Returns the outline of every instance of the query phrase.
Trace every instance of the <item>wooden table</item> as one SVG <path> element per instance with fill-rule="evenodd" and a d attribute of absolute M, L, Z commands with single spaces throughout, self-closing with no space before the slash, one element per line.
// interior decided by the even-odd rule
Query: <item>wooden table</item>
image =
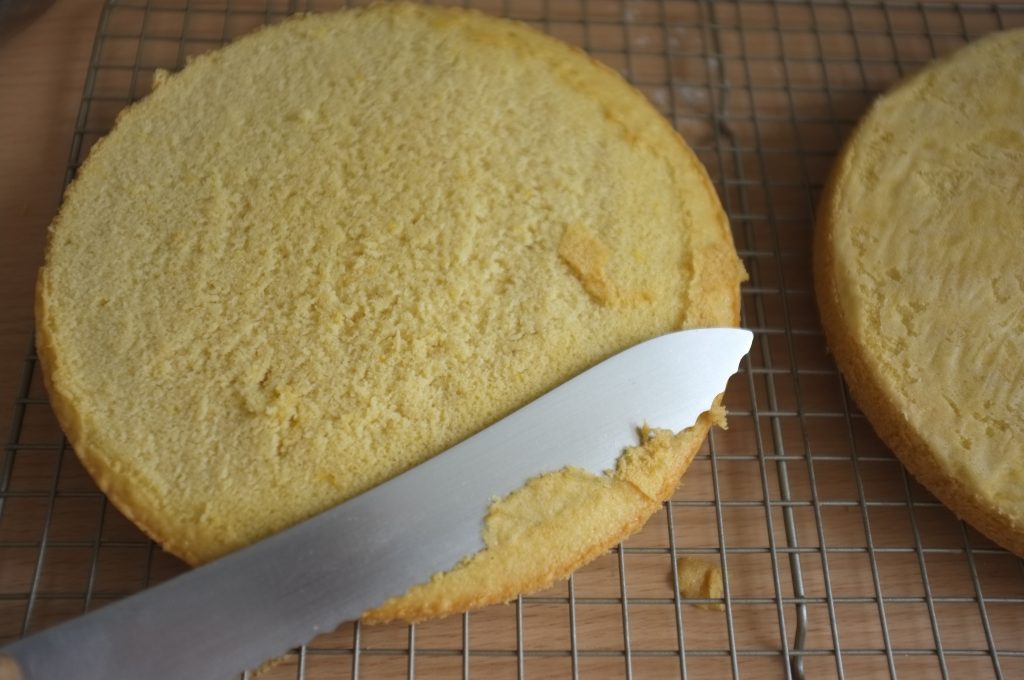
<path fill-rule="evenodd" d="M 532 677 L 637 678 L 690 677 L 783 677 L 787 658 L 796 658 L 797 611 L 809 617 L 804 653 L 807 676 L 1024 678 L 1024 569 L 1021 562 L 963 525 L 908 477 L 849 400 L 823 342 L 810 289 L 808 249 L 813 205 L 837 148 L 875 94 L 931 59 L 994 29 L 1024 25 L 1024 7 L 976 3 L 846 2 L 831 3 L 681 0 L 473 0 L 483 11 L 511 14 L 585 48 L 630 78 L 676 124 L 709 169 L 732 220 L 738 248 L 753 278 L 744 293 L 744 324 L 759 331 L 749 368 L 729 384 L 730 430 L 716 432 L 672 500 L 637 536 L 559 585 L 511 604 L 416 626 L 344 627 L 290 656 L 271 677 L 362 677 Z M 184 567 L 155 548 L 104 499 L 61 441 L 36 373 L 22 405 L 22 433 L 7 451 L 15 463 L 0 525 L 0 641 L 10 640 L 178 573 Z M 56 210 L 101 4 L 93 0 L 57 0 L 40 15 L 0 29 L 0 421 L 10 420 L 32 323 L 32 288 L 46 227 Z M 187 51 L 200 51 L 284 14 L 293 1 L 231 0 L 232 16 L 224 20 L 221 0 L 150 0 L 120 0 L 110 16 L 106 59 L 128 63 L 147 50 L 141 83 L 153 64 L 173 68 Z M 671 563 L 677 553 L 700 557 L 725 566 L 729 612 L 705 611 L 678 597 Z M 90 127 L 109 126 L 117 106 L 95 110 Z M 160 31 L 165 39 L 144 51 L 139 45 Z M 186 45 L 166 41 L 167 31 L 185 33 Z"/>
<path fill-rule="evenodd" d="M 5 431 L 11 419 L 11 409 L 32 327 L 32 293 L 47 226 L 59 206 L 70 144 L 91 48 L 102 3 L 95 0 L 57 0 L 36 15 L 0 18 L 0 201 L 0 393 L 0 419 Z"/>

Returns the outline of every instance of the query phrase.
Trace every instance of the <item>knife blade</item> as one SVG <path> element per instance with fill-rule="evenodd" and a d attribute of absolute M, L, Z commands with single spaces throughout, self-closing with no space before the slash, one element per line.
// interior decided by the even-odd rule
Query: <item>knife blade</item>
<path fill-rule="evenodd" d="M 709 409 L 752 344 L 752 333 L 738 329 L 698 329 L 667 334 L 634 346 L 593 367 L 448 450 L 370 490 L 293 527 L 145 591 L 9 645 L 0 650 L 0 678 L 109 680 L 164 679 L 222 680 L 300 645 L 444 570 L 484 547 L 480 533 L 490 502 L 519 488 L 531 478 L 572 465 L 596 474 L 612 469 L 624 448 L 636 443 L 637 429 L 645 424 L 678 432 L 694 424 L 701 413 Z"/>

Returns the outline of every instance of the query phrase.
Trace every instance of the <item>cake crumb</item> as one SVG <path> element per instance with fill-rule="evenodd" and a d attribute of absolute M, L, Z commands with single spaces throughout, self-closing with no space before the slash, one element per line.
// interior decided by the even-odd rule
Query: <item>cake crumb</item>
<path fill-rule="evenodd" d="M 718 563 L 714 563 L 697 558 L 684 556 L 677 560 L 680 593 L 687 598 L 717 600 L 722 600 L 724 594 L 722 570 Z M 724 603 L 720 602 L 695 603 L 694 606 L 713 611 L 725 611 Z"/>
<path fill-rule="evenodd" d="M 728 429 L 727 415 L 727 411 L 724 406 L 718 404 L 713 406 L 709 411 L 709 415 L 713 424 L 721 429 L 726 430 Z"/>

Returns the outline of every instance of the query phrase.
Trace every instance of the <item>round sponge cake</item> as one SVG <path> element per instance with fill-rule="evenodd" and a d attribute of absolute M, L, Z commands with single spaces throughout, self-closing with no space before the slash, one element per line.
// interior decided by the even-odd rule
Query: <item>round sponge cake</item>
<path fill-rule="evenodd" d="M 293 18 L 198 59 L 121 115 L 113 131 L 92 150 L 53 225 L 37 296 L 37 343 L 53 405 L 80 459 L 118 508 L 171 552 L 194 564 L 207 561 L 333 506 L 435 455 L 610 355 L 652 336 L 686 327 L 736 325 L 743 272 L 718 200 L 702 166 L 664 118 L 618 76 L 581 52 L 522 25 L 463 10 L 384 4 L 371 9 Z M 647 432 L 604 478 L 567 470 L 540 478 L 491 508 L 484 531 L 488 549 L 366 616 L 367 620 L 418 619 L 498 601 L 550 584 L 637 528 L 673 490 L 711 424 L 710 412 L 685 433 Z"/>
<path fill-rule="evenodd" d="M 1024 556 L 1024 288 L 1024 30 L 991 35 L 926 68 L 879 99 L 857 129 L 837 162 L 820 210 L 815 243 L 815 280 L 826 336 L 856 401 L 876 430 L 918 480 L 959 515 L 1006 548 Z"/>

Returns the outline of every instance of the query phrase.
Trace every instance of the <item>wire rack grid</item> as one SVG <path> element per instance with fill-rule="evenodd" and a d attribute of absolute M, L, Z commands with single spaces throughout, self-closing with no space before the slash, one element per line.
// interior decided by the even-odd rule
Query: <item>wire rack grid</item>
<path fill-rule="evenodd" d="M 836 150 L 876 94 L 903 75 L 985 33 L 1024 25 L 1024 4 L 749 0 L 473 0 L 457 3 L 528 22 L 591 53 L 628 77 L 672 121 L 707 165 L 730 217 L 737 246 L 752 278 L 743 291 L 743 324 L 758 334 L 753 351 L 729 387 L 730 429 L 713 433 L 675 495 L 641 532 L 557 586 L 501 606 L 413 626 L 344 626 L 289 654 L 263 676 L 270 678 L 433 678 L 970 677 L 974 679 L 1024 677 L 1024 563 L 959 521 L 905 473 L 851 401 L 824 345 L 812 294 L 809 251 L 814 206 Z M 28 350 L 0 478 L 0 637 L 7 642 L 170 577 L 185 568 L 141 535 L 99 493 L 60 434 L 43 390 L 33 349 Z M 98 27 L 70 156 L 67 180 L 122 107 L 148 93 L 155 68 L 180 69 L 188 58 L 297 11 L 334 9 L 343 3 L 264 0 L 108 0 Z M 717 602 L 681 596 L 676 558 L 685 554 L 720 563 L 724 576 L 723 612 L 694 606 Z"/>

